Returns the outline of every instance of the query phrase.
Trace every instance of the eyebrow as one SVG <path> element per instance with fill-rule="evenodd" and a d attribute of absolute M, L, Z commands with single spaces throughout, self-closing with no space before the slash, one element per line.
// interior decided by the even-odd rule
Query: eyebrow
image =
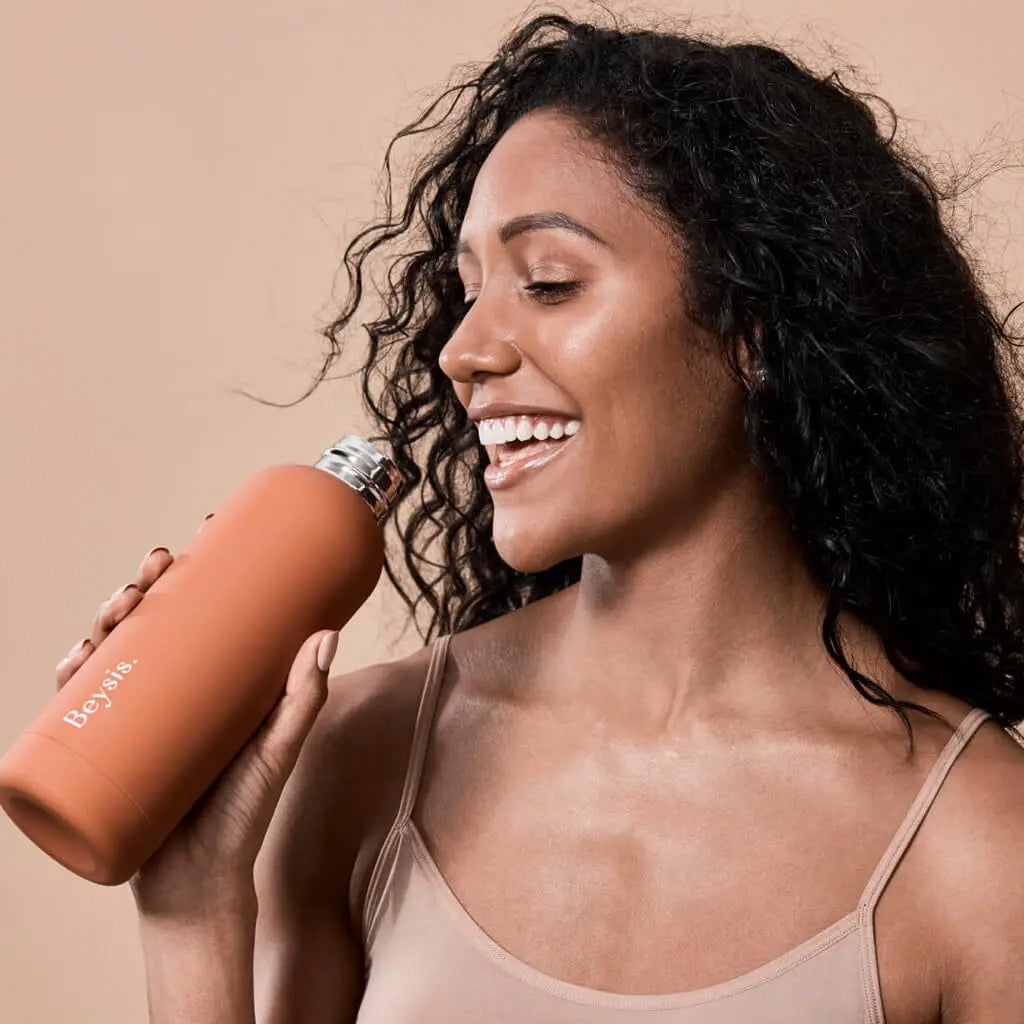
<path fill-rule="evenodd" d="M 499 239 L 503 245 L 513 238 L 528 231 L 543 229 L 563 229 L 573 232 L 601 245 L 608 247 L 608 243 L 590 228 L 566 214 L 558 211 L 548 211 L 518 216 L 508 221 L 499 228 Z M 466 240 L 459 238 L 456 248 L 456 255 L 472 254 L 472 248 Z"/>

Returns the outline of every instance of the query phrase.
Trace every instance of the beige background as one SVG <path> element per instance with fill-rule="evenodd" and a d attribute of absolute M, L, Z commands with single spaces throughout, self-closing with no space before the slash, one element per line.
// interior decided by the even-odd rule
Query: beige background
<path fill-rule="evenodd" d="M 486 59 L 519 7 L 495 0 L 430 5 L 409 0 L 264 0 L 149 3 L 8 4 L 0 56 L 0 100 L 5 139 L 0 175 L 3 301 L 0 305 L 2 466 L 3 624 L 0 748 L 5 750 L 54 692 L 53 666 L 89 627 L 98 603 L 134 574 L 141 555 L 158 543 L 180 551 L 202 519 L 254 470 L 282 461 L 310 462 L 337 436 L 364 428 L 354 380 L 331 382 L 291 410 L 268 408 L 227 392 L 232 385 L 281 403 L 302 393 L 326 348 L 314 330 L 330 316 L 332 283 L 344 241 L 374 213 L 376 183 L 386 142 L 460 62 Z M 867 83 L 893 103 L 922 147 L 956 156 L 1024 136 L 1024 80 L 1019 55 L 1024 9 L 1009 0 L 972 3 L 967 25 L 961 0 L 863 0 L 824 15 L 825 4 L 763 0 L 742 5 L 664 3 L 661 8 L 735 29 L 761 31 L 822 65 L 828 40 L 864 70 Z M 0 814 L 0 1018 L 12 1024 L 135 1024 L 147 1018 L 143 970 L 130 891 L 92 885 L 50 861 Z M 1024 295 L 1024 177 L 1017 171 L 988 179 L 971 203 L 974 241 L 998 288 Z M 334 672 L 403 655 L 421 644 L 385 581 L 343 632 Z"/>

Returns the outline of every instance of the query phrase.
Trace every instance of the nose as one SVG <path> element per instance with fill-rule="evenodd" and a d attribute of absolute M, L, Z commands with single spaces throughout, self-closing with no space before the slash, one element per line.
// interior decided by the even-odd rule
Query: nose
<path fill-rule="evenodd" d="M 479 297 L 438 354 L 438 366 L 452 381 L 468 383 L 473 382 L 482 375 L 505 375 L 515 372 L 521 361 L 521 354 L 515 343 L 512 329 L 486 321 Z"/>

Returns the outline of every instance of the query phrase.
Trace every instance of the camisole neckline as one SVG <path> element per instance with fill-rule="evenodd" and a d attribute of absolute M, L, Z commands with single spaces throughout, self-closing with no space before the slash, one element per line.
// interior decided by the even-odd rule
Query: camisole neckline
<path fill-rule="evenodd" d="M 440 871 L 412 814 L 422 774 L 425 752 L 440 688 L 451 634 L 442 635 L 435 643 L 417 714 L 403 792 L 398 812 L 381 848 L 369 882 L 363 917 L 364 948 L 371 953 L 382 906 L 399 863 L 406 852 L 455 926 L 484 958 L 518 979 L 553 996 L 595 1006 L 624 1009 L 668 1009 L 713 1001 L 769 982 L 842 942 L 859 942 L 858 957 L 864 971 L 869 964 L 871 973 L 862 976 L 863 995 L 871 1020 L 883 1021 L 873 918 L 877 902 L 936 795 L 953 762 L 980 725 L 991 716 L 987 710 L 975 706 L 965 714 L 931 766 L 914 799 L 852 910 L 806 939 L 763 964 L 715 984 L 687 990 L 657 994 L 623 993 L 576 984 L 547 974 L 523 961 L 493 940 L 465 908 Z"/>
<path fill-rule="evenodd" d="M 401 830 L 416 860 L 427 876 L 430 886 L 449 910 L 451 918 L 470 942 L 488 958 L 519 979 L 549 993 L 578 1002 L 627 1009 L 651 1009 L 681 1007 L 730 995 L 766 982 L 815 956 L 856 931 L 859 916 L 866 920 L 867 907 L 863 898 L 856 908 L 805 940 L 768 961 L 732 978 L 700 988 L 658 994 L 622 993 L 581 985 L 548 975 L 517 957 L 499 944 L 477 923 L 448 884 L 430 853 L 423 836 L 415 822 L 410 818 L 403 823 Z"/>

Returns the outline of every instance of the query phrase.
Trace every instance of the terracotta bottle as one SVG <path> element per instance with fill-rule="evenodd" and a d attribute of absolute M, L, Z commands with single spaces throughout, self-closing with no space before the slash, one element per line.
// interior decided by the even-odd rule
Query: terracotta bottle
<path fill-rule="evenodd" d="M 64 866 L 84 878 L 106 886 L 126 882 L 156 849 L 257 729 L 281 695 L 290 666 L 304 640 L 319 629 L 341 629 L 376 588 L 383 566 L 382 518 L 397 496 L 402 477 L 393 462 L 362 438 L 345 435 L 312 465 L 286 464 L 265 469 L 250 477 L 203 526 L 167 569 L 0 760 L 0 806 L 29 839 Z"/>

